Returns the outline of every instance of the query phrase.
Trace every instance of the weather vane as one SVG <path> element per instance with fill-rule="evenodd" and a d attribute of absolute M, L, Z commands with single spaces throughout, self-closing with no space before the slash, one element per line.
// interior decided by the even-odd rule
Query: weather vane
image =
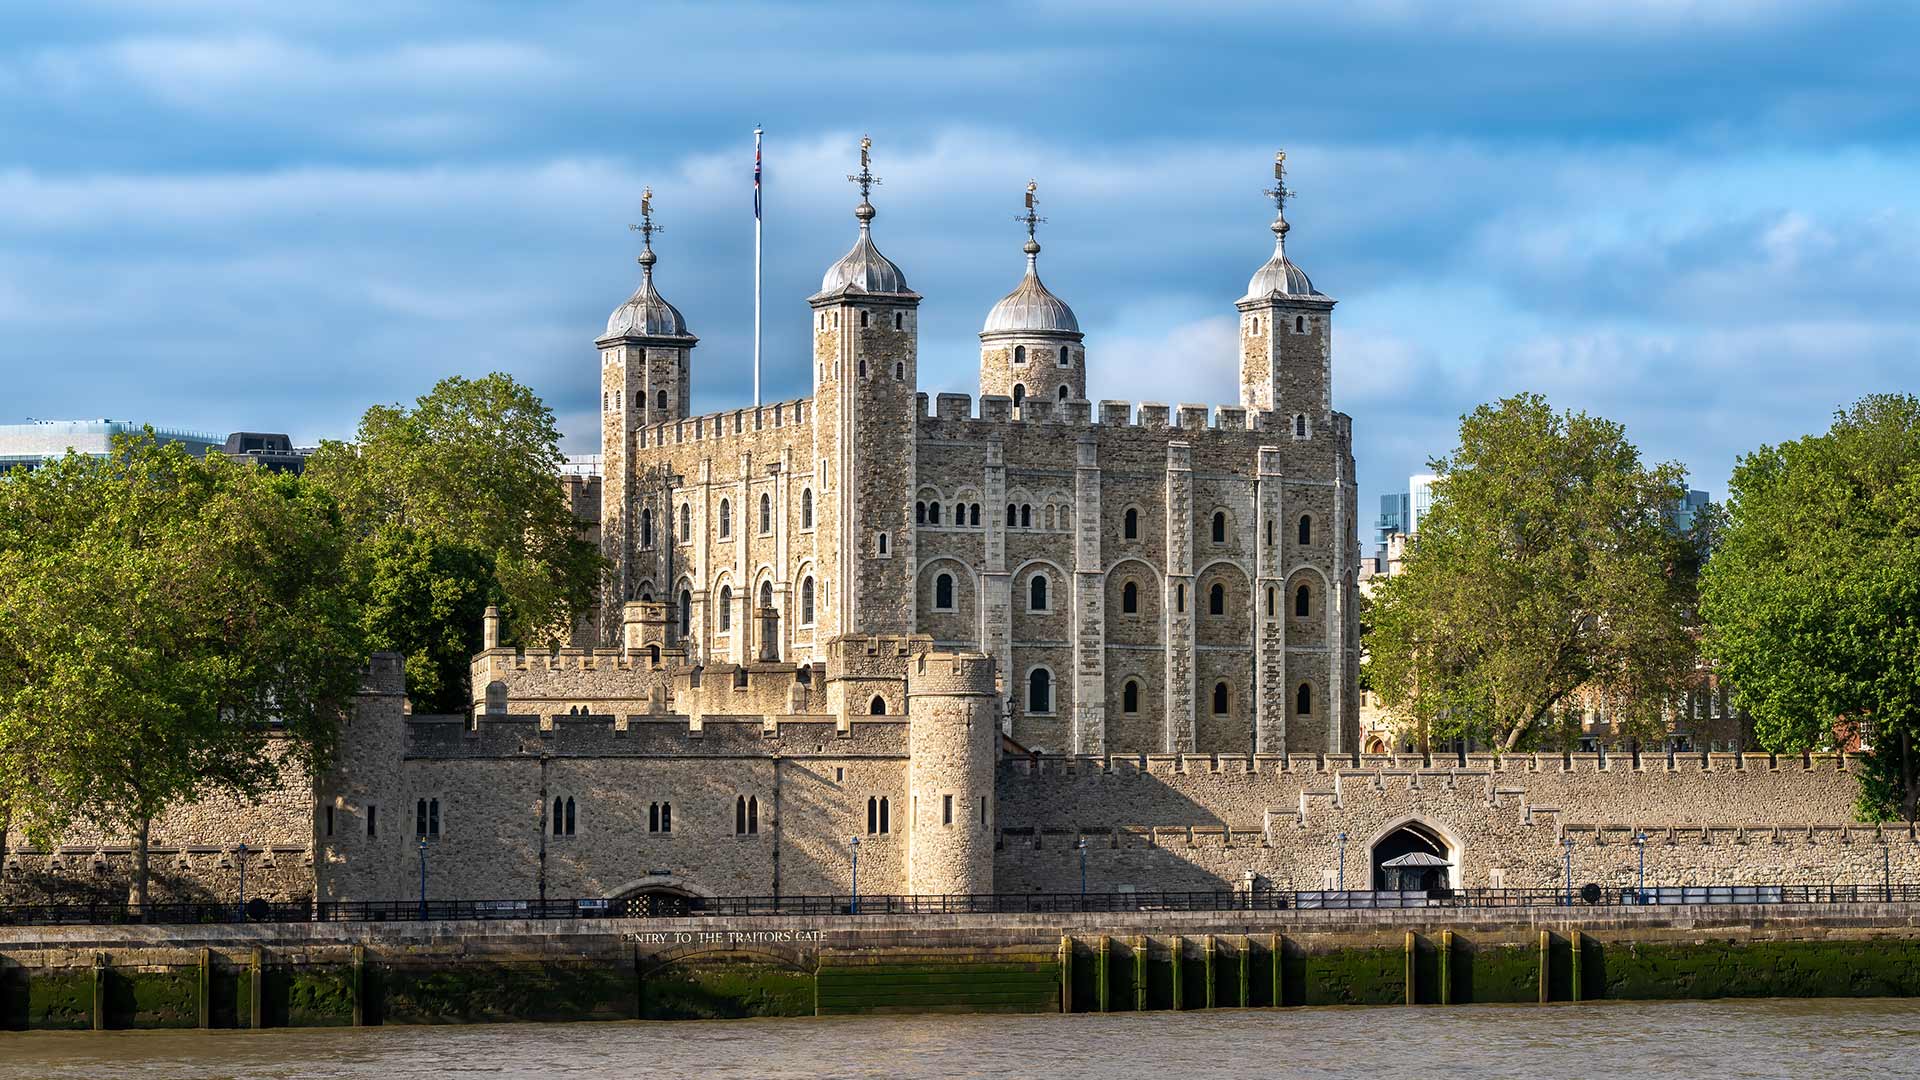
<path fill-rule="evenodd" d="M 1025 212 L 1014 219 L 1018 222 L 1026 223 L 1030 241 L 1034 239 L 1036 225 L 1048 221 L 1045 217 L 1037 216 L 1037 182 L 1030 179 L 1026 187 L 1025 196 Z"/>
<path fill-rule="evenodd" d="M 1263 190 L 1263 194 L 1275 200 L 1277 216 L 1284 217 L 1284 204 L 1287 198 L 1297 193 L 1284 186 L 1284 165 L 1286 157 L 1285 150 L 1276 152 L 1274 168 L 1275 181 L 1272 188 Z"/>
<path fill-rule="evenodd" d="M 650 186 L 643 188 L 642 207 L 642 224 L 629 224 L 630 230 L 640 232 L 643 236 L 644 250 L 642 262 L 648 262 L 644 255 L 651 255 L 651 240 L 653 235 L 665 229 L 653 223 L 651 202 L 652 194 Z"/>
<path fill-rule="evenodd" d="M 870 170 L 870 152 L 872 140 L 863 134 L 860 143 L 861 173 L 847 175 L 847 180 L 860 186 L 863 202 L 867 201 L 871 186 L 880 184 L 880 178 L 873 176 Z"/>

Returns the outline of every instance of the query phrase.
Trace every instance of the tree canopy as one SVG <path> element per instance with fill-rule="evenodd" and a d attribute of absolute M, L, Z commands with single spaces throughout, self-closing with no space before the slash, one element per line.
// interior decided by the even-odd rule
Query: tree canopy
<path fill-rule="evenodd" d="M 17 471 L 0 480 L 0 806 L 8 825 L 45 834 L 81 817 L 135 830 L 137 901 L 147 898 L 147 834 L 152 820 L 174 805 L 217 792 L 251 798 L 278 779 L 289 760 L 324 769 L 366 656 L 354 607 L 339 589 L 348 550 L 332 500 L 296 480 L 157 442 L 150 433 L 116 438 L 111 456 L 96 458 L 71 453 L 33 472 Z"/>
<path fill-rule="evenodd" d="M 479 378 L 447 377 L 409 408 L 383 405 L 366 410 L 353 443 L 326 442 L 308 463 L 305 477 L 337 498 L 354 541 L 353 578 L 371 647 L 404 654 L 414 706 L 425 711 L 465 711 L 470 705 L 468 661 L 481 647 L 480 616 L 490 602 L 504 606 L 506 640 L 537 646 L 564 642 L 576 620 L 590 608 L 604 568 L 595 544 L 583 537 L 557 478 L 564 461 L 552 413 L 534 392 L 502 373 Z"/>
<path fill-rule="evenodd" d="M 1739 460 L 1731 480 L 1725 534 L 1704 575 L 1702 609 L 1710 627 L 1705 646 L 1736 690 L 1736 701 L 1752 714 L 1758 741 L 1774 751 L 1797 751 L 1830 744 L 1839 721 L 1871 734 L 1867 773 L 1863 776 L 1862 809 L 1870 816 L 1915 818 L 1920 796 L 1912 743 L 1920 716 L 1920 397 L 1878 394 L 1837 413 L 1828 432 L 1757 450 Z"/>
<path fill-rule="evenodd" d="M 1580 690 L 1600 694 L 1624 727 L 1652 729 L 1691 671 L 1695 649 L 1691 628 L 1694 601 L 1688 544 L 1667 525 L 1666 512 L 1685 492 L 1678 464 L 1645 465 L 1620 425 L 1576 411 L 1556 413 L 1540 395 L 1525 394 L 1480 407 L 1462 419 L 1459 448 L 1430 465 L 1438 479 L 1401 574 L 1383 580 L 1369 609 L 1367 677 L 1385 706 L 1431 739 L 1476 738 L 1510 751 L 1543 734 Z"/>

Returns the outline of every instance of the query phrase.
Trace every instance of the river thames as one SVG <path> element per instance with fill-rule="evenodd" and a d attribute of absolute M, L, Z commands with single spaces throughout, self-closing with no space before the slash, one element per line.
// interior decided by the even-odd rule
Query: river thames
<path fill-rule="evenodd" d="M 1350 1008 L 1058 1016 L 947 1016 L 218 1032 L 0 1033 L 0 1080 L 19 1078 L 295 1078 L 392 1080 L 450 1076 L 628 1078 L 637 1076 L 750 1078 L 882 1077 L 912 1080 L 954 1077 L 1140 1078 L 1182 1080 L 1216 1077 L 1427 1079 L 1442 1077 L 1559 1080 L 1627 1076 L 1640 1080 L 1901 1077 L 1920 1075 L 1920 1000 L 1830 999 L 1422 1008 Z"/>

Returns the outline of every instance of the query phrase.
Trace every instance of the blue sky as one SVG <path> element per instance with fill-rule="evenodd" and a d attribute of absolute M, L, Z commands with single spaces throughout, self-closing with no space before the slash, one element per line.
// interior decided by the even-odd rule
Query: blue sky
<path fill-rule="evenodd" d="M 1042 274 L 1087 330 L 1091 397 L 1221 403 L 1235 398 L 1232 303 L 1268 252 L 1270 154 L 1285 146 L 1291 167 L 1290 254 L 1336 299 L 1335 405 L 1355 417 L 1365 516 L 1429 456 L 1450 449 L 1460 412 L 1521 389 L 1623 421 L 1649 458 L 1681 460 L 1717 498 L 1740 451 L 1824 427 L 1831 410 L 1865 393 L 1920 385 L 1920 14 L 1913 4 L 1580 0 L 1434 4 L 1363 0 L 1334 5 L 1034 3 L 1019 6 L 203 2 L 70 0 L 0 9 L 0 418 L 107 416 L 214 429 L 286 430 L 302 441 L 347 434 L 368 403 L 409 400 L 444 375 L 506 369 L 555 406 L 573 451 L 593 451 L 597 369 L 591 341 L 638 278 L 629 223 L 649 182 L 664 224 L 657 280 L 697 332 L 695 408 L 731 408 L 751 398 L 751 127 L 767 127 L 766 381 L 769 399 L 806 393 L 806 296 L 854 235 L 846 173 L 862 132 L 875 139 L 877 240 L 923 294 L 922 389 L 974 392 L 979 320 L 1019 276 L 1021 186 L 1036 177 L 1044 210 Z"/>

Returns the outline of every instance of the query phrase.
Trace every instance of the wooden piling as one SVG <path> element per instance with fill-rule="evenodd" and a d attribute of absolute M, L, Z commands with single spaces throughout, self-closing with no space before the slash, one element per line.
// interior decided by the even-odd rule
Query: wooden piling
<path fill-rule="evenodd" d="M 1097 1012 L 1104 1013 L 1109 1011 L 1111 936 L 1101 935 L 1098 944 L 1096 970 L 1097 977 L 1095 998 Z"/>
<path fill-rule="evenodd" d="M 1148 1009 L 1149 1001 L 1148 991 L 1149 969 L 1149 939 L 1143 935 L 1134 939 L 1133 952 L 1134 990 L 1136 1011 L 1143 1012 Z"/>
<path fill-rule="evenodd" d="M 352 947 L 351 990 L 352 1026 L 358 1027 L 365 1026 L 366 1014 L 365 945 L 357 944 Z"/>
<path fill-rule="evenodd" d="M 107 953 L 96 953 L 92 976 L 92 996 L 91 1025 L 93 1030 L 102 1031 L 106 1029 L 108 962 Z"/>
<path fill-rule="evenodd" d="M 1250 1006 L 1251 959 L 1252 943 L 1252 936 L 1243 936 L 1238 946 L 1238 1007 L 1245 1008 Z"/>
<path fill-rule="evenodd" d="M 1272 991 L 1271 999 L 1273 1007 L 1282 1007 L 1286 1004 L 1284 998 L 1284 971 L 1285 935 L 1271 934 L 1269 939 Z"/>
<path fill-rule="evenodd" d="M 1538 1003 L 1548 1003 L 1550 999 L 1550 932 L 1543 930 L 1539 932 L 1538 947 Z"/>
<path fill-rule="evenodd" d="M 197 1026 L 201 1029 L 208 1029 L 211 1025 L 211 995 L 212 965 L 210 948 L 203 947 L 199 950 L 198 965 L 198 981 L 196 995 Z"/>
<path fill-rule="evenodd" d="M 1450 964 L 1453 947 L 1453 930 L 1447 929 L 1441 932 L 1441 939 L 1438 951 L 1438 963 L 1440 1004 L 1445 1005 L 1451 1004 L 1451 985 Z"/>
<path fill-rule="evenodd" d="M 1175 1011 L 1183 1010 L 1184 988 L 1183 967 L 1184 937 L 1176 935 L 1172 938 L 1170 961 L 1172 988 L 1171 1008 Z"/>
<path fill-rule="evenodd" d="M 1416 936 L 1412 930 L 1407 930 L 1404 937 L 1404 958 L 1403 962 L 1404 1000 L 1407 1005 L 1417 1005 L 1417 969 Z"/>
<path fill-rule="evenodd" d="M 266 1026 L 264 1012 L 264 948 L 256 945 L 252 951 L 250 970 L 250 990 L 249 999 L 251 1027 L 260 1030 Z"/>
<path fill-rule="evenodd" d="M 1208 933 L 1204 940 L 1203 968 L 1205 977 L 1204 1000 L 1204 1007 L 1208 1009 L 1216 1008 L 1216 940 L 1214 935 Z"/>
<path fill-rule="evenodd" d="M 1060 1008 L 1061 1013 L 1071 1013 L 1073 1009 L 1073 976 L 1072 972 L 1073 958 L 1073 938 L 1069 935 L 1063 935 L 1059 949 L 1059 965 L 1061 985 Z"/>
<path fill-rule="evenodd" d="M 1575 929 L 1570 932 L 1570 954 L 1571 1000 L 1578 1003 L 1583 1000 L 1582 973 L 1583 933 L 1579 930 Z"/>

